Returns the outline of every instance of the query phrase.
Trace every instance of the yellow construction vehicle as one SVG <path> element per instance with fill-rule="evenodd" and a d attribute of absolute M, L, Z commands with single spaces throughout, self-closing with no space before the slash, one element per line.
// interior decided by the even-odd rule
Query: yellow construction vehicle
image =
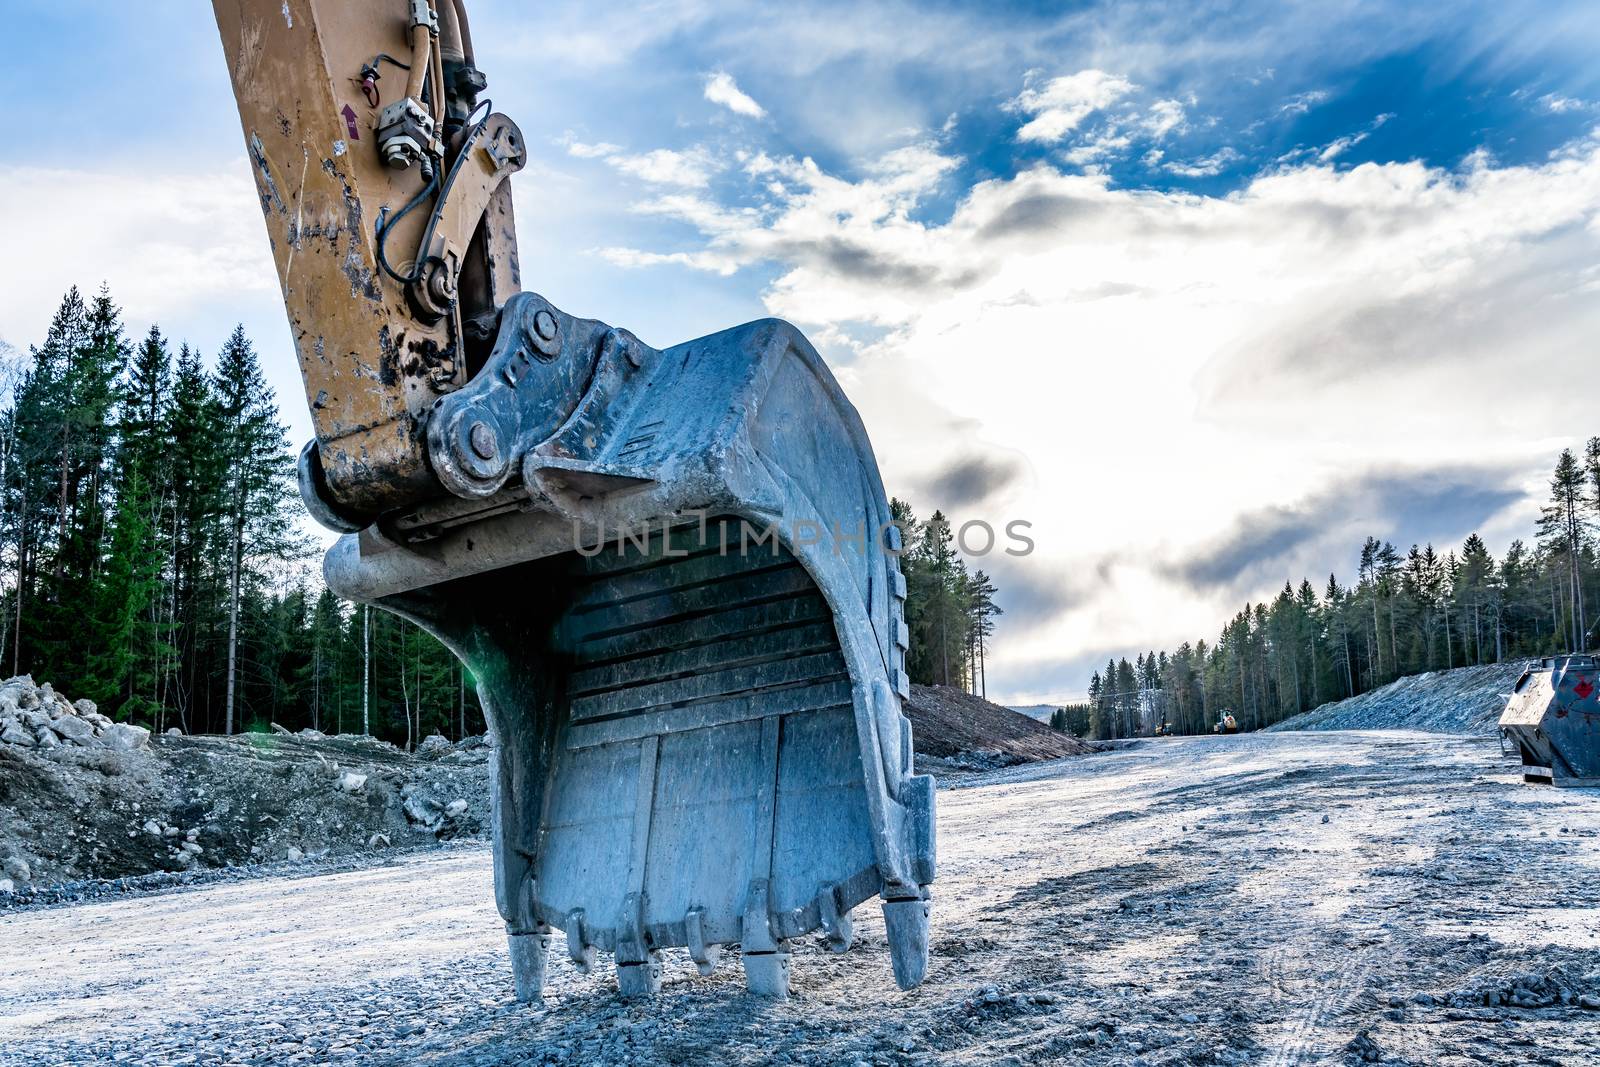
<path fill-rule="evenodd" d="M 439 637 L 472 671 L 498 749 L 494 796 L 495 887 L 519 997 L 538 996 L 555 930 L 580 970 L 610 951 L 625 995 L 658 988 L 663 950 L 680 946 L 708 974 L 725 944 L 738 944 L 749 988 L 780 997 L 788 991 L 788 941 L 820 928 L 837 951 L 851 944 L 851 908 L 880 896 L 895 976 L 908 989 L 924 977 L 935 827 L 933 782 L 912 772 L 899 542 L 864 427 L 817 352 L 793 326 L 769 319 L 659 350 L 620 328 L 570 315 L 522 287 L 510 182 L 531 151 L 514 121 L 489 109 L 462 0 L 213 0 L 316 433 L 300 457 L 301 493 L 315 518 L 343 534 L 324 559 L 326 581 L 339 595 L 405 616 Z"/>

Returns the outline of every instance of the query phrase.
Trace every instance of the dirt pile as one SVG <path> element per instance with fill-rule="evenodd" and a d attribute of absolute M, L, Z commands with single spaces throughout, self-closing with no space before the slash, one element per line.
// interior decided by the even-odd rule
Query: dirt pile
<path fill-rule="evenodd" d="M 275 861 L 298 862 L 434 844 L 449 837 L 485 835 L 489 827 L 488 746 L 480 737 L 456 745 L 432 739 L 411 756 L 382 741 L 346 735 L 331 737 L 308 731 L 217 737 L 160 736 L 134 748 L 59 743 L 53 746 L 0 744 L 0 888 L 23 898 L 45 886 L 172 872 L 193 872 Z"/>
<path fill-rule="evenodd" d="M 943 770 L 986 770 L 1034 761 L 1084 754 L 1092 750 L 1086 743 L 1034 719 L 953 687 L 913 685 L 910 699 L 905 702 L 905 711 L 912 723 L 915 751 L 935 774 Z"/>
<path fill-rule="evenodd" d="M 115 722 L 100 713 L 93 702 L 81 699 L 75 702 L 54 691 L 49 683 L 38 686 L 29 675 L 20 675 L 0 683 L 0 744 L 25 749 L 51 750 L 60 747 L 129 751 L 146 747 L 150 731 L 134 725 Z"/>
<path fill-rule="evenodd" d="M 94 883 L 147 878 L 209 878 L 226 869 L 266 863 L 338 863 L 385 850 L 432 845 L 451 838 L 484 836 L 489 831 L 490 746 L 482 737 L 456 744 L 430 736 L 411 754 L 370 738 L 283 730 L 229 737 L 167 735 L 152 737 L 140 728 L 110 722 L 85 700 L 75 704 L 28 678 L 0 683 L 0 713 L 8 740 L 0 745 L 0 894 L 12 893 L 12 903 L 102 892 Z M 1083 753 L 1089 746 L 1033 720 L 954 689 L 915 687 L 906 709 L 913 723 L 918 760 L 927 770 L 946 776 Z"/>
<path fill-rule="evenodd" d="M 1325 704 L 1266 728 L 1271 731 L 1409 729 L 1443 733 L 1492 734 L 1515 681 L 1532 661 L 1517 661 L 1434 672 L 1402 678 L 1354 698 Z"/>

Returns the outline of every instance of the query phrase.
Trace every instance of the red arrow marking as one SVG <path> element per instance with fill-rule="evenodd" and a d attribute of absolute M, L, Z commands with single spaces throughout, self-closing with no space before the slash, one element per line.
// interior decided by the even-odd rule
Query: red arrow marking
<path fill-rule="evenodd" d="M 341 112 L 344 119 L 349 137 L 353 140 L 360 140 L 357 120 L 357 114 L 350 104 L 346 103 Z"/>
<path fill-rule="evenodd" d="M 1585 699 L 1591 695 L 1595 690 L 1594 685 L 1586 678 L 1580 678 L 1573 691 L 1577 695 L 1579 699 Z"/>

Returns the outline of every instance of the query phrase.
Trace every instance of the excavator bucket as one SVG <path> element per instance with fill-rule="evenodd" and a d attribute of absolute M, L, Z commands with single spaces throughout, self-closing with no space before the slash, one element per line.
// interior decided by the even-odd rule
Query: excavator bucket
<path fill-rule="evenodd" d="M 482 86 L 460 0 L 214 0 L 317 435 L 300 460 L 301 491 L 313 515 L 345 535 L 326 554 L 324 576 L 335 593 L 407 617 L 442 640 L 472 672 L 495 743 L 494 880 L 520 998 L 538 997 L 556 933 L 581 971 L 609 952 L 625 995 L 658 989 L 664 951 L 682 947 L 704 974 L 735 944 L 752 991 L 786 995 L 791 941 L 819 928 L 836 951 L 850 947 L 852 908 L 881 897 L 895 979 L 909 989 L 925 975 L 935 830 L 933 782 L 912 772 L 899 541 L 863 425 L 814 348 L 789 324 L 764 320 L 660 351 L 605 323 L 573 317 L 521 288 L 508 183 L 528 151 L 514 122 L 476 107 Z"/>
<path fill-rule="evenodd" d="M 659 352 L 597 322 L 575 320 L 527 293 L 507 305 L 499 353 L 472 384 L 446 398 L 440 425 L 492 422 L 495 440 L 515 439 L 518 420 L 556 401 L 577 402 L 558 430 L 518 458 L 523 494 L 496 515 L 458 526 L 448 504 L 406 515 L 409 547 L 375 529 L 345 536 L 328 554 L 324 571 L 333 590 L 408 617 L 440 637 L 471 669 L 498 744 L 495 814 L 496 889 L 523 997 L 538 993 L 553 931 L 563 932 L 569 957 L 586 970 L 598 949 L 614 954 L 621 990 L 640 994 L 658 987 L 661 950 L 681 946 L 709 974 L 722 945 L 737 944 L 751 989 L 780 996 L 787 990 L 787 941 L 820 928 L 837 951 L 851 944 L 850 909 L 881 894 L 897 982 L 914 987 L 927 965 L 927 891 L 934 869 L 934 795 L 930 778 L 913 775 L 910 725 L 901 712 L 906 635 L 894 528 L 863 426 L 813 348 L 788 324 L 767 320 Z M 569 361 L 592 366 L 582 397 L 551 395 Z M 551 362 L 526 359 L 543 315 L 558 323 Z M 513 387 L 505 370 L 521 361 L 528 372 Z M 470 454 L 474 431 L 454 435 Z"/>

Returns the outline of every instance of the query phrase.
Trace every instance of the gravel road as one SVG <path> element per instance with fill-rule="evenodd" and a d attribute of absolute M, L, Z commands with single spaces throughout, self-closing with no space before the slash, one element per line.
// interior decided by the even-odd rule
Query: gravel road
<path fill-rule="evenodd" d="M 1524 786 L 1490 739 L 1407 733 L 1334 732 L 1159 740 L 1111 753 L 977 775 L 940 794 L 941 859 L 929 980 L 919 991 L 895 991 L 876 909 L 858 911 L 856 947 L 836 958 L 815 941 L 796 950 L 793 999 L 780 1005 L 745 997 L 736 964 L 702 980 L 681 953 L 673 955 L 663 996 L 649 1006 L 617 1001 L 607 973 L 583 978 L 556 959 L 543 1006 L 512 1003 L 487 850 L 468 846 L 370 869 L 294 878 L 280 875 L 113 901 L 0 914 L 0 1064 L 475 1064 L 608 1063 L 1021 1064 L 1600 1063 L 1600 794 Z"/>

